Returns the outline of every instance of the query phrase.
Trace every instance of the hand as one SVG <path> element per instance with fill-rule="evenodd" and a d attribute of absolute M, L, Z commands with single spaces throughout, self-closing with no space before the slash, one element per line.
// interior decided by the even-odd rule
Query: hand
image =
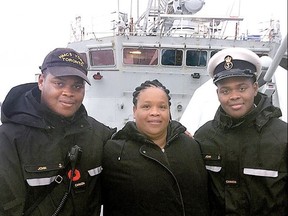
<path fill-rule="evenodd" d="M 192 134 L 186 130 L 184 133 L 192 138 L 193 138 Z"/>

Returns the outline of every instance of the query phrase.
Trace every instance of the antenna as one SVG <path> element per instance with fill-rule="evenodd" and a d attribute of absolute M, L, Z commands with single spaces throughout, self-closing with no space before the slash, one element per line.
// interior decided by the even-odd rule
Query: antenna
<path fill-rule="evenodd" d="M 82 41 L 84 38 L 84 28 L 82 28 L 81 17 L 82 16 L 78 16 L 76 17 L 75 18 L 75 23 L 73 24 L 71 24 L 72 34 L 72 38 L 73 36 L 74 41 Z"/>

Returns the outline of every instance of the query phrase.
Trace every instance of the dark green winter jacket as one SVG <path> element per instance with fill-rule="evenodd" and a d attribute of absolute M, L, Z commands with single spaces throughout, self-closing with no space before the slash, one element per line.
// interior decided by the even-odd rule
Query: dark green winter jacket
<path fill-rule="evenodd" d="M 220 216 L 227 215 L 260 216 L 281 216 L 287 215 L 288 209 L 288 182 L 287 165 L 288 161 L 287 156 L 287 123 L 279 119 L 281 115 L 280 109 L 273 106 L 265 94 L 258 93 L 255 99 L 256 108 L 244 117 L 235 121 L 225 114 L 221 107 L 217 110 L 214 120 L 210 121 L 202 126 L 194 135 L 195 139 L 200 143 L 203 156 L 209 176 L 209 187 L 212 206 L 212 215 L 216 215 Z"/>
<path fill-rule="evenodd" d="M 72 119 L 65 119 L 57 116 L 40 105 L 40 92 L 35 82 L 14 87 L 8 94 L 2 105 L 1 119 L 3 123 L 0 128 L 0 215 L 10 216 L 11 215 L 20 216 L 24 211 L 29 209 L 35 203 L 39 203 L 30 215 L 41 216 L 51 216 L 56 209 L 68 188 L 70 183 L 68 178 L 72 165 L 69 161 L 68 152 L 71 152 L 71 148 L 76 145 L 80 147 L 82 151 L 81 157 L 79 154 L 76 166 L 75 178 L 71 185 L 71 191 L 64 206 L 59 215 L 63 215 L 68 216 L 72 215 L 79 216 L 98 215 L 100 208 L 100 180 L 99 175 L 102 170 L 102 158 L 103 144 L 112 136 L 112 130 L 103 124 L 88 116 L 83 104 Z"/>
<path fill-rule="evenodd" d="M 209 210 L 207 188 L 207 175 L 201 155 L 199 145 L 190 137 L 183 133 L 187 129 L 177 122 L 172 121 L 169 126 L 168 130 L 167 143 L 163 150 L 145 136 L 139 133 L 134 122 L 130 122 L 110 140 L 106 144 L 104 148 L 103 169 L 103 175 L 104 215 L 111 216 L 197 216 L 209 215 Z"/>

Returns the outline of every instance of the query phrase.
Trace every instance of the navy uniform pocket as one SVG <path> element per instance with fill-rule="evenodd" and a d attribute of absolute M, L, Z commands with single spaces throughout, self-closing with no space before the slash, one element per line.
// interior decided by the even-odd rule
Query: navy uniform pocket
<path fill-rule="evenodd" d="M 49 185 L 56 180 L 57 182 L 57 177 L 64 168 L 63 162 L 57 162 L 59 163 L 52 164 L 48 164 L 30 165 L 24 165 L 24 179 L 27 181 L 28 185 L 33 187 L 36 186 L 42 186 Z"/>
<path fill-rule="evenodd" d="M 203 157 L 203 161 L 204 159 L 206 169 L 213 172 L 220 172 L 222 168 L 221 161 L 221 155 L 219 154 L 203 153 L 202 155 Z"/>

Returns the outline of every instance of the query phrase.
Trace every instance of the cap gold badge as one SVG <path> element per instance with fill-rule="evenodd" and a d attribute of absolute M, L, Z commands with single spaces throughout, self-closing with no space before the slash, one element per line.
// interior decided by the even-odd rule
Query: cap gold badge
<path fill-rule="evenodd" d="M 233 68 L 232 57 L 229 55 L 227 55 L 224 59 L 225 63 L 224 64 L 224 68 L 227 70 L 231 70 Z"/>

